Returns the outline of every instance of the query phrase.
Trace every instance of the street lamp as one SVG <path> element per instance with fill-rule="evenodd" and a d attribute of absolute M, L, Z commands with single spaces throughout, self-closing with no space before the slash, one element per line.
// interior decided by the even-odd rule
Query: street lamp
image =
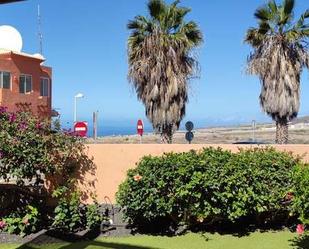
<path fill-rule="evenodd" d="M 79 93 L 75 95 L 74 98 L 74 124 L 77 120 L 77 100 L 78 98 L 82 98 L 85 96 L 81 93 Z"/>

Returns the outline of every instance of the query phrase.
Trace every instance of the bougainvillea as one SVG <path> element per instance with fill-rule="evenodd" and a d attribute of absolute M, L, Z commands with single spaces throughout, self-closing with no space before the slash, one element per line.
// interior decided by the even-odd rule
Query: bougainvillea
<path fill-rule="evenodd" d="M 28 113 L 23 112 L 11 113 L 7 112 L 6 108 L 2 107 L 0 109 L 0 180 L 7 182 L 13 182 L 19 185 L 37 185 L 43 183 L 45 179 L 57 176 L 61 176 L 61 180 L 65 181 L 79 170 L 86 170 L 82 168 L 90 166 L 84 162 L 88 159 L 85 153 L 85 146 L 82 139 L 69 132 L 65 132 L 53 129 L 50 120 L 41 120 Z"/>

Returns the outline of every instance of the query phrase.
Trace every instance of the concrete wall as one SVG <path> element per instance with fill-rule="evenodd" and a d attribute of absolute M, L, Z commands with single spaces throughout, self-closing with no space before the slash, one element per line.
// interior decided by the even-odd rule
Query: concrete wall
<path fill-rule="evenodd" d="M 211 146 L 216 147 L 220 147 L 227 150 L 231 150 L 233 152 L 237 152 L 239 148 L 249 148 L 253 146 L 227 145 L 193 145 L 175 144 L 171 145 L 155 144 L 90 144 L 88 154 L 93 157 L 94 162 L 96 166 L 95 175 L 86 175 L 86 179 L 90 182 L 94 181 L 94 189 L 96 192 L 99 203 L 104 203 L 105 196 L 109 197 L 112 202 L 115 203 L 115 193 L 117 192 L 118 186 L 125 178 L 127 170 L 134 167 L 141 158 L 146 155 L 160 155 L 166 152 L 184 152 L 192 149 L 197 150 Z M 287 145 L 285 146 L 274 146 L 281 151 L 289 151 L 299 155 L 304 156 L 304 161 L 309 162 L 309 145 Z M 89 185 L 84 185 L 80 187 L 88 192 L 89 192 Z M 90 202 L 90 199 L 86 200 Z"/>

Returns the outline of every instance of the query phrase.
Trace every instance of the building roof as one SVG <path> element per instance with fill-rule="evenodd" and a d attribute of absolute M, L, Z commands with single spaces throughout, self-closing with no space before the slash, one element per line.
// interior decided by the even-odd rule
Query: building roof
<path fill-rule="evenodd" d="M 0 0 L 0 4 L 4 4 L 13 2 L 26 1 L 24 0 Z"/>
<path fill-rule="evenodd" d="M 42 62 L 46 61 L 45 60 L 45 59 L 42 55 L 38 54 L 29 54 L 22 52 L 11 51 L 9 50 L 4 49 L 0 49 L 0 55 L 3 54 L 7 54 L 16 55 L 29 58 L 38 60 Z"/>

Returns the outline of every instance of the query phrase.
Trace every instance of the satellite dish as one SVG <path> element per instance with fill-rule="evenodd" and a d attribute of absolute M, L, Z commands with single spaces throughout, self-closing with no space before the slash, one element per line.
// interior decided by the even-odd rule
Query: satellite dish
<path fill-rule="evenodd" d="M 44 56 L 39 53 L 35 53 L 34 55 L 33 53 L 33 56 L 40 59 L 45 60 Z"/>
<path fill-rule="evenodd" d="M 0 25 L 0 49 L 3 49 L 16 52 L 21 52 L 23 43 L 21 35 L 14 27 L 6 25 L 2 25 L 1 27 Z"/>

